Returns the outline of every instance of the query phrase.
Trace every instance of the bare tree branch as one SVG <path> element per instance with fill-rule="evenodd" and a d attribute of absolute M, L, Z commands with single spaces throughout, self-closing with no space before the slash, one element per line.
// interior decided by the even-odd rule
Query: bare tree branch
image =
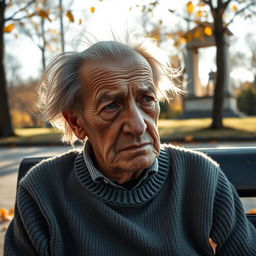
<path fill-rule="evenodd" d="M 29 18 L 29 15 L 27 15 L 19 18 L 15 18 L 7 19 L 7 21 L 10 20 L 15 21 L 19 21 Z"/>
<path fill-rule="evenodd" d="M 250 3 L 245 6 L 234 14 L 232 18 L 231 18 L 229 22 L 227 22 L 227 24 L 225 26 L 226 29 L 234 20 L 237 15 L 243 12 L 248 8 L 251 6 L 256 5 L 256 2 L 252 2 L 254 3 Z"/>
<path fill-rule="evenodd" d="M 18 13 L 24 10 L 28 7 L 33 3 L 36 1 L 34 0 L 30 0 L 32 1 L 29 1 L 26 5 L 15 12 L 9 17 L 5 19 L 5 21 L 14 20 L 21 20 L 21 18 L 17 19 L 14 18 Z M 22 17 L 24 18 L 27 16 Z"/>
<path fill-rule="evenodd" d="M 214 11 L 214 7 L 212 1 L 213 0 L 202 0 L 202 2 L 203 2 L 208 5 L 209 5 L 210 8 L 212 10 L 210 11 Z"/>
<path fill-rule="evenodd" d="M 229 0 L 225 2 L 223 4 L 223 12 L 224 12 L 232 0 Z"/>
<path fill-rule="evenodd" d="M 249 8 L 254 5 L 252 5 L 248 8 L 252 14 L 256 14 L 256 10 L 253 10 L 253 9 Z M 255 4 L 254 4 L 255 5 Z"/>
<path fill-rule="evenodd" d="M 195 20 L 193 19 L 191 19 L 180 14 L 173 10 L 169 9 L 168 10 L 168 11 L 178 17 L 183 19 L 184 20 L 188 22 L 195 22 Z"/>

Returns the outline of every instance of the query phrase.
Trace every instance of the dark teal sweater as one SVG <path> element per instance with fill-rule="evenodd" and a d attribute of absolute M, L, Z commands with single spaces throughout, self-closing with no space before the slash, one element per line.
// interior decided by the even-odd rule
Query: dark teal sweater
<path fill-rule="evenodd" d="M 241 256 L 251 256 L 256 255 L 256 231 L 252 224 L 246 219 L 242 206 L 236 192 L 219 168 L 217 164 L 203 154 L 180 148 L 166 146 L 161 152 L 159 159 L 159 169 L 157 173 L 150 177 L 137 188 L 130 190 L 119 189 L 103 183 L 93 183 L 85 164 L 82 153 L 75 151 L 44 161 L 32 169 L 20 183 L 17 194 L 17 205 L 14 219 L 9 226 L 5 240 L 4 255 L 54 255 L 61 256 L 65 255 L 118 256 L 134 255 L 147 256 L 175 256 L 214 255 L 207 239 L 211 237 L 218 245 L 216 255 Z"/>

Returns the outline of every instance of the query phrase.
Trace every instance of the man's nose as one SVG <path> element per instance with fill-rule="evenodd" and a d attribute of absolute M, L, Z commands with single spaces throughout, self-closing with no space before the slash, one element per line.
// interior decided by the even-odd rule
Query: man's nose
<path fill-rule="evenodd" d="M 130 107 L 126 112 L 126 113 L 124 117 L 125 122 L 123 128 L 124 132 L 132 134 L 136 136 L 143 135 L 146 130 L 147 126 L 144 119 L 143 114 L 137 105 Z"/>

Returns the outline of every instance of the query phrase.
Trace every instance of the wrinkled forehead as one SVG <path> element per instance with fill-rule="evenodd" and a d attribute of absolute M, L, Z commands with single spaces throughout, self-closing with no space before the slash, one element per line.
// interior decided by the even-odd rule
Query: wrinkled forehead
<path fill-rule="evenodd" d="M 83 85 L 85 90 L 90 89 L 95 89 L 95 90 L 112 86 L 111 87 L 113 88 L 125 82 L 132 84 L 132 83 L 143 84 L 147 83 L 153 86 L 153 79 L 152 70 L 148 62 L 144 57 L 137 53 L 133 53 L 127 56 L 119 57 L 103 57 L 99 60 L 91 61 L 90 63 L 86 63 L 82 66 L 80 71 L 81 81 Z"/>

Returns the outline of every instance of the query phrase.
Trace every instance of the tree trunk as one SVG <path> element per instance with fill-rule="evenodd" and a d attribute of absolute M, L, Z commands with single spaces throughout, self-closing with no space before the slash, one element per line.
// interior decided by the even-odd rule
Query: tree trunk
<path fill-rule="evenodd" d="M 41 28 L 42 42 L 43 40 L 42 45 L 43 46 L 39 49 L 41 49 L 42 59 L 42 65 L 43 71 L 45 71 L 46 65 L 46 59 L 45 52 L 46 46 L 45 31 L 45 22 L 44 18 L 41 18 Z"/>
<path fill-rule="evenodd" d="M 225 54 L 225 33 L 223 27 L 222 11 L 216 11 L 214 19 L 214 23 L 216 50 L 216 58 L 217 74 L 215 87 L 214 92 L 213 104 L 212 119 L 211 128 L 214 129 L 219 129 L 223 128 L 223 115 L 222 117 L 224 98 L 224 92 L 227 81 L 226 78 L 226 71 Z"/>
<path fill-rule="evenodd" d="M 5 21 L 4 17 L 6 4 L 5 5 L 5 1 L 1 1 L 0 4 L 0 137 L 4 137 L 13 136 L 14 134 L 13 128 L 12 126 L 11 119 L 8 102 L 7 87 L 6 76 L 5 72 L 4 59 L 4 29 Z"/>

